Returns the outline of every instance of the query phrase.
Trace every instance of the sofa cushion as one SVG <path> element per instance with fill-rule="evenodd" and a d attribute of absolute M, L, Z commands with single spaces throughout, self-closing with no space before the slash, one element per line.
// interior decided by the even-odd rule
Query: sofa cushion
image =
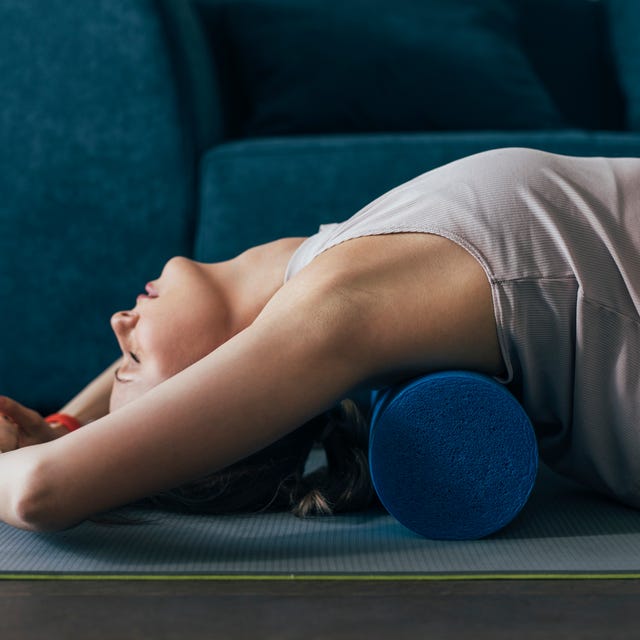
<path fill-rule="evenodd" d="M 636 0 L 607 0 L 608 4 L 612 45 L 615 58 L 617 62 L 619 77 L 626 99 L 626 114 L 628 127 L 634 130 L 640 130 L 640 2 Z"/>
<path fill-rule="evenodd" d="M 376 131 L 555 128 L 565 123 L 523 52 L 517 33 L 517 10 L 510 0 L 394 0 L 346 0 L 340 3 L 323 0 L 252 0 L 240 2 L 232 0 L 197 0 L 198 10 L 207 28 L 219 67 L 223 91 L 231 94 L 227 107 L 230 135 L 244 137 L 300 133 Z"/>
<path fill-rule="evenodd" d="M 624 116 L 624 102 L 617 78 L 616 65 L 612 55 L 605 0 L 510 0 L 516 6 L 519 19 L 519 31 L 524 49 L 535 71 L 545 86 L 558 109 L 572 127 L 592 129 L 619 130 L 626 128 Z"/>
<path fill-rule="evenodd" d="M 640 156 L 640 136 L 626 133 L 590 133 L 575 131 L 565 132 L 381 134 L 320 137 L 294 137 L 232 142 L 216 147 L 205 156 L 202 167 L 201 208 L 196 243 L 196 258 L 207 261 L 226 260 L 252 246 L 282 237 L 312 235 L 320 224 L 345 220 L 366 204 L 393 187 L 435 167 L 471 154 L 498 147 L 529 147 L 570 155 L 599 156 Z"/>

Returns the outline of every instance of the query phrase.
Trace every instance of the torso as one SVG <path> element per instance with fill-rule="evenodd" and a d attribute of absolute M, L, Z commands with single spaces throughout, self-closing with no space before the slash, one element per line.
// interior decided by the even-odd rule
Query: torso
<path fill-rule="evenodd" d="M 380 373 L 421 373 L 454 366 L 497 372 L 497 341 L 507 370 L 500 380 L 509 384 L 536 426 L 541 456 L 551 467 L 636 506 L 640 506 L 640 377 L 640 158 L 573 157 L 520 148 L 508 148 L 479 153 L 425 173 L 383 195 L 343 222 L 328 224 L 299 246 L 286 271 L 294 281 L 304 275 L 312 285 L 333 270 L 336 284 L 366 309 L 362 320 Z"/>
<path fill-rule="evenodd" d="M 504 374 L 504 367 L 498 342 L 489 282 L 483 268 L 473 256 L 454 242 L 436 235 L 412 232 L 357 237 L 333 246 L 314 258 L 304 270 L 309 282 L 325 282 L 328 278 L 342 286 L 367 309 L 363 323 L 371 337 L 372 370 L 376 373 L 363 385 L 373 387 L 386 386 L 416 375 L 442 369 L 470 369 L 497 376 Z"/>

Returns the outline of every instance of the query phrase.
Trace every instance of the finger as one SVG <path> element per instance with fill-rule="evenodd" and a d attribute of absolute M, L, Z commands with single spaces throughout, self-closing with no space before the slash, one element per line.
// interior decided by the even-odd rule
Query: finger
<path fill-rule="evenodd" d="M 7 396 L 0 396 L 0 414 L 15 420 L 19 415 L 24 415 L 28 410 L 28 409 L 16 401 L 11 398 Z"/>
<path fill-rule="evenodd" d="M 39 413 L 25 407 L 16 401 L 6 396 L 0 396 L 0 412 L 7 416 L 17 428 L 17 437 L 22 446 L 51 441 L 57 437 L 55 430 L 44 419 Z"/>
<path fill-rule="evenodd" d="M 6 416 L 27 432 L 33 429 L 40 429 L 43 418 L 39 413 L 25 407 L 16 401 L 6 396 L 0 396 L 0 413 Z"/>
<path fill-rule="evenodd" d="M 5 416 L 1 414 L 0 419 L 0 452 L 10 451 L 16 449 L 18 444 L 18 428 L 16 424 Z"/>

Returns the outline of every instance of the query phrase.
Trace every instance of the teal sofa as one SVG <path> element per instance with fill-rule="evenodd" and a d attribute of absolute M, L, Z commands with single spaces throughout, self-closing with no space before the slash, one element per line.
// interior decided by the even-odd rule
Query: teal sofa
<path fill-rule="evenodd" d="M 0 311 L 0 392 L 45 412 L 54 410 L 120 354 L 107 321 L 114 311 L 133 306 L 136 295 L 173 254 L 209 261 L 225 260 L 251 246 L 289 235 L 312 235 L 321 223 L 343 220 L 388 189 L 416 175 L 466 155 L 496 147 L 523 146 L 576 155 L 637 156 L 640 150 L 640 4 L 632 0 L 94 0 L 1 0 L 0 5 Z"/>

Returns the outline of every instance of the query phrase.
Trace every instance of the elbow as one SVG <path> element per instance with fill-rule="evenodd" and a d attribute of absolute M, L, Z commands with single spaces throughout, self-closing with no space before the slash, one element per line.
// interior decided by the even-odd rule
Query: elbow
<path fill-rule="evenodd" d="M 61 515 L 55 500 L 55 490 L 43 464 L 34 461 L 25 471 L 16 486 L 14 494 L 12 513 L 12 525 L 22 529 L 37 532 L 47 532 L 56 531 L 66 528 L 70 525 L 61 519 Z"/>

